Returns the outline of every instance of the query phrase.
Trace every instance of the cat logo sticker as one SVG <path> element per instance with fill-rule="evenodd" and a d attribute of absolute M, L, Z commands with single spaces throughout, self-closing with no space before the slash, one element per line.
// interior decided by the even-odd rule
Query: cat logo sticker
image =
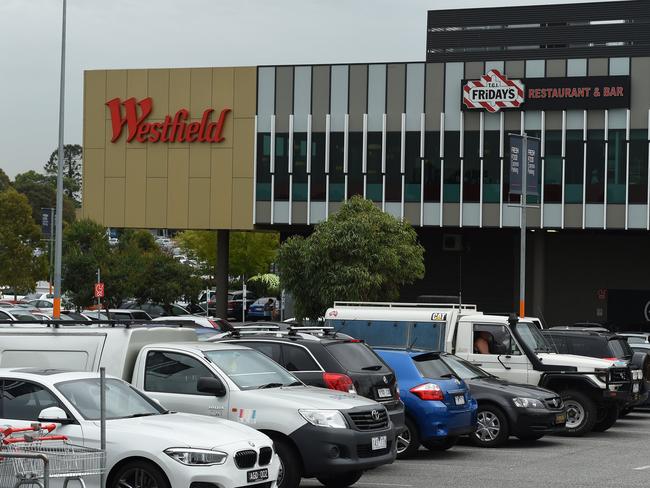
<path fill-rule="evenodd" d="M 442 322 L 440 321 L 445 322 L 447 319 L 447 313 L 445 312 L 434 312 L 433 314 L 432 312 L 431 320 L 433 321 Z"/>

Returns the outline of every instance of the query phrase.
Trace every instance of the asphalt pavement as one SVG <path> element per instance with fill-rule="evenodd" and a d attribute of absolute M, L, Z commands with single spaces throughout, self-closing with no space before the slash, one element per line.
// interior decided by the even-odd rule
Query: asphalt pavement
<path fill-rule="evenodd" d="M 422 487 L 485 488 L 588 487 L 637 488 L 650 486 L 650 411 L 632 413 L 621 419 L 608 431 L 601 433 L 593 433 L 581 438 L 549 436 L 533 442 L 523 442 L 513 437 L 503 448 L 487 449 L 474 447 L 464 440 L 447 452 L 430 452 L 421 447 L 417 457 L 367 472 L 355 486 L 359 488 L 417 488 Z M 315 487 L 320 485 L 316 480 L 305 480 L 300 487 Z"/>

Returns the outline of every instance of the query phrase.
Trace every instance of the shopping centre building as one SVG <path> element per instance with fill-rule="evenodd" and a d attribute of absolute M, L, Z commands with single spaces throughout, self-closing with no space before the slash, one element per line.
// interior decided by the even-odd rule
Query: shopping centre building
<path fill-rule="evenodd" d="M 528 200 L 528 314 L 540 315 L 553 325 L 580 320 L 615 322 L 629 327 L 650 321 L 650 245 L 649 138 L 650 102 L 650 13 L 644 0 L 580 4 L 434 11 L 428 14 L 426 61 L 392 63 L 87 71 L 85 75 L 84 112 L 84 215 L 114 228 L 277 230 L 284 236 L 308 233 L 354 195 L 362 195 L 387 212 L 414 225 L 426 252 L 426 278 L 404 290 L 403 300 L 414 300 L 420 295 L 458 295 L 491 312 L 513 312 L 518 301 L 519 199 L 510 183 L 509 134 L 525 134 L 540 139 L 540 159 Z"/>

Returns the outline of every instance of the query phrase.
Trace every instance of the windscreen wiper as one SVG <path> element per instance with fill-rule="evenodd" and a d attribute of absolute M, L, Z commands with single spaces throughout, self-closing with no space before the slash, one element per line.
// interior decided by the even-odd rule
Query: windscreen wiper
<path fill-rule="evenodd" d="M 303 383 L 299 381 L 295 381 L 287 385 L 282 385 L 288 387 L 298 386 L 302 386 L 303 384 Z"/>
<path fill-rule="evenodd" d="M 138 413 L 134 414 L 124 417 L 125 418 L 136 418 L 150 416 L 159 415 L 159 413 L 147 412 L 145 413 Z"/>
<path fill-rule="evenodd" d="M 371 366 L 367 366 L 362 368 L 362 370 L 367 370 L 376 371 L 381 369 L 382 367 L 382 365 L 373 365 Z"/>
<path fill-rule="evenodd" d="M 284 384 L 282 383 L 269 383 L 258 387 L 258 389 L 276 388 L 284 386 Z"/>

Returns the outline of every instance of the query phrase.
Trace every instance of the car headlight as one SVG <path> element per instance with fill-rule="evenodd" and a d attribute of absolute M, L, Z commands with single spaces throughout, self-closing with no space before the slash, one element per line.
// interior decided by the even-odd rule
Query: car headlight
<path fill-rule="evenodd" d="M 643 379 L 643 374 L 642 370 L 632 370 L 633 378 L 635 380 L 639 380 Z"/>
<path fill-rule="evenodd" d="M 189 466 L 198 466 L 221 465 L 226 461 L 228 454 L 220 451 L 204 449 L 184 448 L 170 448 L 163 452 L 180 463 Z"/>
<path fill-rule="evenodd" d="M 347 428 L 347 424 L 341 412 L 337 410 L 299 410 L 299 412 L 304 419 L 311 424 L 319 427 L 340 428 Z"/>
<path fill-rule="evenodd" d="M 538 408 L 540 409 L 545 408 L 543 403 L 541 401 L 531 398 L 515 397 L 517 398 L 513 398 L 513 403 L 514 401 L 515 406 L 522 408 Z"/>

